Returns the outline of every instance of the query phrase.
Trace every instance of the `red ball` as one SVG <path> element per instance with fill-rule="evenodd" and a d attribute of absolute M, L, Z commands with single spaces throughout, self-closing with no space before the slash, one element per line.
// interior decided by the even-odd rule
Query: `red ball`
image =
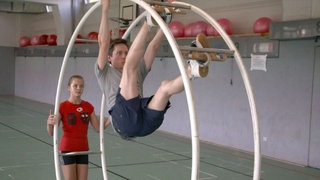
<path fill-rule="evenodd" d="M 46 45 L 47 43 L 47 41 L 48 35 L 44 34 L 40 36 L 40 45 Z"/>
<path fill-rule="evenodd" d="M 182 37 L 184 37 L 184 24 L 180 23 L 182 22 L 177 21 L 173 21 L 169 24 L 169 28 L 172 34 L 175 38 Z"/>
<path fill-rule="evenodd" d="M 206 34 L 209 36 L 217 36 L 218 33 L 212 25 L 209 25 L 206 30 Z"/>
<path fill-rule="evenodd" d="M 40 45 L 40 37 L 37 35 L 36 35 L 32 37 L 31 41 L 31 45 Z"/>
<path fill-rule="evenodd" d="M 206 31 L 207 27 L 209 24 L 207 22 L 203 21 L 198 21 L 194 23 L 192 27 L 192 37 L 194 37 L 198 35 L 196 34 L 202 33 L 206 35 L 207 34 Z"/>
<path fill-rule="evenodd" d="M 125 35 L 126 30 L 127 29 L 119 29 L 119 37 L 123 37 L 124 33 Z"/>
<path fill-rule="evenodd" d="M 57 44 L 57 36 L 54 34 L 50 34 L 47 39 L 47 42 L 49 46 L 56 46 Z"/>
<path fill-rule="evenodd" d="M 220 18 L 222 19 L 218 19 L 218 22 L 224 30 L 228 35 L 232 35 L 233 34 L 233 30 L 231 21 L 225 18 Z"/>
<path fill-rule="evenodd" d="M 88 33 L 88 37 L 86 37 L 90 40 L 98 40 L 98 32 L 97 32 L 91 31 L 93 32 Z"/>
<path fill-rule="evenodd" d="M 25 47 L 31 45 L 31 43 L 30 38 L 26 37 L 27 36 L 22 36 L 19 40 L 19 46 L 21 47 Z"/>
<path fill-rule="evenodd" d="M 184 32 L 184 36 L 187 37 L 192 37 L 192 30 L 194 23 L 192 23 L 188 24 L 186 27 L 185 25 Z"/>
<path fill-rule="evenodd" d="M 254 33 L 267 33 L 269 32 L 269 28 L 270 24 L 272 21 L 270 18 L 266 17 L 262 17 L 260 18 L 255 21 L 253 29 Z"/>
<path fill-rule="evenodd" d="M 83 36 L 79 34 L 77 35 L 77 39 L 83 39 Z M 85 42 L 77 41 L 76 39 L 75 44 L 83 44 Z"/>
<path fill-rule="evenodd" d="M 217 20 L 217 21 L 221 27 L 228 35 L 232 35 L 233 34 L 233 30 L 231 21 L 225 18 L 221 18 Z M 218 36 L 220 35 L 217 31 L 213 26 L 209 25 L 206 30 L 208 36 Z"/>

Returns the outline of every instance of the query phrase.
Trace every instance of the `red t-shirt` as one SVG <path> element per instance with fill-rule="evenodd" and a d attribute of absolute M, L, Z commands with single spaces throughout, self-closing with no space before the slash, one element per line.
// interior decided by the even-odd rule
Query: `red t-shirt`
<path fill-rule="evenodd" d="M 59 111 L 61 116 L 63 133 L 60 144 L 60 151 L 89 151 L 89 145 L 87 135 L 88 129 L 88 125 L 90 121 L 90 115 L 94 112 L 94 107 L 88 102 L 82 100 L 80 104 L 73 104 L 67 100 L 61 103 Z"/>

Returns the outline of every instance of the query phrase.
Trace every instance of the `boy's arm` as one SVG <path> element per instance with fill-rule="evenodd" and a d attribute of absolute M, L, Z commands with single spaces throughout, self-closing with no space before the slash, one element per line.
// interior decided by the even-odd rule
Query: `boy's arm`
<path fill-rule="evenodd" d="M 100 70 L 103 69 L 108 62 L 108 52 L 109 48 L 110 40 L 109 23 L 108 25 L 109 18 L 109 14 L 110 0 L 101 0 L 102 9 L 101 10 L 102 14 L 101 15 L 101 20 L 99 30 L 98 43 L 99 41 L 99 52 L 97 62 L 98 66 Z"/>

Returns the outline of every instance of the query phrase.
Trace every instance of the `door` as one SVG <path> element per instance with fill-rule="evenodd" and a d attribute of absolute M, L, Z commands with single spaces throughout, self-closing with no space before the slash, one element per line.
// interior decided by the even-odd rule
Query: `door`
<path fill-rule="evenodd" d="M 316 47 L 315 53 L 314 70 L 313 86 L 312 103 L 311 113 L 310 134 L 309 157 L 309 161 L 308 165 L 311 167 L 320 168 L 320 47 Z"/>

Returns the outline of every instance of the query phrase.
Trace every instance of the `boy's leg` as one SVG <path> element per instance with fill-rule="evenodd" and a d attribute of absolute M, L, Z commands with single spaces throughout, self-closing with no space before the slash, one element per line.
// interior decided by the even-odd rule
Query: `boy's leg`
<path fill-rule="evenodd" d="M 122 77 L 119 85 L 121 89 L 120 93 L 126 100 L 131 99 L 138 96 L 139 94 L 137 86 L 137 73 L 142 56 L 143 57 L 145 50 L 146 41 L 147 41 L 150 28 L 146 23 L 144 23 L 132 44 L 127 55 L 125 65 L 124 65 Z"/>
<path fill-rule="evenodd" d="M 166 107 L 169 101 L 170 97 L 174 94 L 176 94 L 181 92 L 184 90 L 184 86 L 182 77 L 180 76 L 178 76 L 178 77 L 172 80 L 167 80 L 163 81 L 151 100 L 148 104 L 146 108 L 159 111 L 163 111 Z M 188 75 L 190 78 L 190 72 L 188 68 Z"/>
<path fill-rule="evenodd" d="M 165 109 L 169 100 L 170 97 L 175 94 L 182 92 L 184 88 L 183 80 L 181 76 L 178 76 L 176 79 L 164 81 L 161 84 L 159 88 L 150 102 L 149 101 L 148 108 L 151 109 L 161 111 Z M 208 69 L 201 69 L 204 68 L 208 68 L 208 63 L 203 66 L 199 65 L 199 63 L 195 60 L 191 60 L 192 64 L 190 62 L 187 70 L 187 75 L 189 79 L 193 79 L 195 77 L 206 77 L 208 73 Z M 197 46 L 204 47 L 210 47 L 209 43 L 204 35 L 200 34 L 197 36 L 196 43 L 197 41 Z M 207 53 L 206 54 L 206 58 L 204 62 L 210 62 L 211 60 Z"/>
<path fill-rule="evenodd" d="M 153 8 L 158 12 L 160 16 L 166 24 L 169 24 L 172 20 L 172 14 L 168 8 L 155 6 Z M 149 15 L 148 13 L 147 18 L 147 22 L 149 26 L 158 26 L 157 22 L 153 18 L 150 13 Z M 156 9 L 159 8 L 163 9 L 163 11 L 162 12 Z"/>

